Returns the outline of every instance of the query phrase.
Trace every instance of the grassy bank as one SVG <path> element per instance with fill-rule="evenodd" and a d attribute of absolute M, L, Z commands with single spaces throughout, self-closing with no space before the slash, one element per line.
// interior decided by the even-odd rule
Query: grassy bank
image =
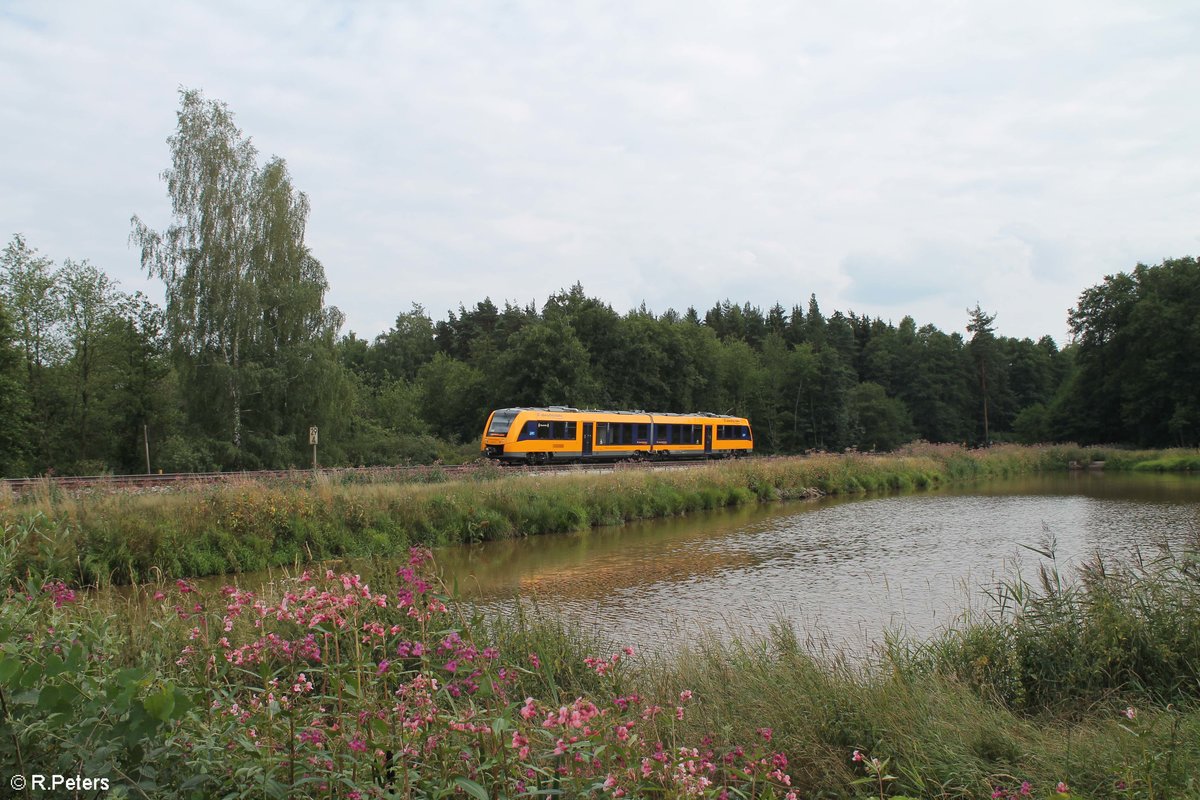
<path fill-rule="evenodd" d="M 519 476 L 487 464 L 466 480 L 425 483 L 342 483 L 321 477 L 298 483 L 237 483 L 160 493 L 70 495 L 49 487 L 27 498 L 0 498 L 0 524 L 15 529 L 34 524 L 47 533 L 19 555 L 25 568 L 52 563 L 69 566 L 69 573 L 56 576 L 76 586 L 148 581 L 156 577 L 191 577 L 252 571 L 335 558 L 398 554 L 411 545 L 438 545 L 567 532 L 638 519 L 669 516 L 722 507 L 810 496 L 916 489 L 1043 470 L 1064 470 L 1071 461 L 1089 462 L 1101 457 L 1113 468 L 1130 467 L 1164 454 L 1129 455 L 1073 448 L 1004 446 L 976 452 L 953 446 L 918 445 L 892 455 L 832 455 L 725 462 L 694 469 L 654 472 L 621 468 L 606 474 Z"/>
<path fill-rule="evenodd" d="M 1013 582 L 999 594 L 992 613 L 930 642 L 895 641 L 872 662 L 858 665 L 812 656 L 783 625 L 768 642 L 699 643 L 681 657 L 647 662 L 625 649 L 589 639 L 534 613 L 511 619 L 467 619 L 437 592 L 426 557 L 418 552 L 397 575 L 304 574 L 280 580 L 257 596 L 235 587 L 205 595 L 185 582 L 155 584 L 86 601 L 47 575 L 14 572 L 21 534 L 9 534 L 0 553 L 0 585 L 12 587 L 0 613 L 0 767 L 6 775 L 38 773 L 111 777 L 118 796 L 267 798 L 470 797 L 694 797 L 1197 798 L 1200 769 L 1200 586 L 1194 554 L 1171 554 L 1131 569 L 1093 568 L 1082 581 L 1060 582 L 1051 572 L 1040 587 Z"/>

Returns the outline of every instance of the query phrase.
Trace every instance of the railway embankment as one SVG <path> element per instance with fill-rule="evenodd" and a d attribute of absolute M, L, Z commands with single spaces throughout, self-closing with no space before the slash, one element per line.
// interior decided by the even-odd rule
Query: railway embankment
<path fill-rule="evenodd" d="M 304 483 L 246 481 L 185 487 L 163 492 L 106 492 L 93 494 L 61 491 L 51 485 L 22 495 L 0 496 L 0 521 L 7 532 L 29 531 L 17 563 L 28 571 L 49 564 L 70 565 L 70 574 L 46 575 L 76 585 L 102 585 L 236 573 L 332 559 L 396 555 L 413 545 L 442 545 L 577 531 L 635 520 L 685 514 L 731 506 L 834 495 L 913 490 L 1048 470 L 1066 470 L 1071 462 L 1105 461 L 1106 469 L 1135 469 L 1140 465 L 1189 463 L 1197 454 L 1099 451 L 1057 446 L 1003 446 L 974 451 L 955 446 L 918 444 L 889 455 L 855 454 L 750 459 L 663 470 L 625 470 L 546 476 L 482 469 L 461 478 L 429 483 L 342 482 L 324 475 Z"/>

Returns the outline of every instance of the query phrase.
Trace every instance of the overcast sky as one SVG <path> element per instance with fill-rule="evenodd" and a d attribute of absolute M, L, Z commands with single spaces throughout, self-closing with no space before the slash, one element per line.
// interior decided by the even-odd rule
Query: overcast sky
<path fill-rule="evenodd" d="M 718 300 L 805 306 L 815 292 L 823 308 L 963 330 L 968 306 L 994 312 L 1002 335 L 1066 338 L 1066 312 L 1083 289 L 1133 265 L 1200 253 L 1200 6 L 1194 2 L 933 2 L 881 3 L 514 0 L 510 2 L 89 2 L 0 0 L 0 235 L 19 233 L 50 259 L 88 259 L 123 283 L 162 298 L 127 242 L 133 213 L 160 229 L 170 221 L 163 171 L 182 86 L 226 102 L 264 158 L 281 155 L 312 204 L 307 242 L 326 268 L 330 301 L 346 312 L 347 328 L 371 338 L 416 301 L 435 318 L 485 298 L 537 304 L 576 281 L 623 313 L 643 302 L 654 311 L 710 308 Z"/>

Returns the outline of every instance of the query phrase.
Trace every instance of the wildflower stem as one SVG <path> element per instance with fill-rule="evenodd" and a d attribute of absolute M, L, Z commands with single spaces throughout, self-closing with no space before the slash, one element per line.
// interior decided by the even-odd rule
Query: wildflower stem
<path fill-rule="evenodd" d="M 24 775 L 25 773 L 23 758 L 18 737 L 14 729 L 11 737 L 14 745 L 16 758 L 18 769 L 18 774 Z M 5 721 L 12 723 L 12 718 L 9 711 L 3 688 L 0 688 L 0 708 L 3 712 Z M 27 787 L 25 792 L 28 797 L 29 791 Z"/>

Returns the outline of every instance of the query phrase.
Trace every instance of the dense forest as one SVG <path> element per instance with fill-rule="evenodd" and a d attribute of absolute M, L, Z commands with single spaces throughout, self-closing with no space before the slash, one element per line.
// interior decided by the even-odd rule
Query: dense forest
<path fill-rule="evenodd" d="M 309 463 L 308 428 L 319 426 L 323 465 L 390 464 L 459 456 L 477 439 L 489 409 L 520 404 L 736 413 L 751 418 L 759 452 L 892 448 L 911 439 L 965 443 L 1067 441 L 1153 446 L 1196 445 L 1200 435 L 1200 266 L 1193 257 L 1135 268 L 1085 290 L 1069 316 L 1073 342 L 1060 350 L 1051 338 L 1017 339 L 997 334 L 994 317 L 978 306 L 964 312 L 964 333 L 946 332 L 906 317 L 898 323 L 820 308 L 816 297 L 764 309 L 725 300 L 706 310 L 618 312 L 577 284 L 548 297 L 541 308 L 481 300 L 435 321 L 419 304 L 398 314 L 393 328 L 369 341 L 342 331 L 343 315 L 325 302 L 325 268 L 304 243 L 308 204 L 280 158 L 261 159 L 225 105 L 183 90 L 166 182 L 174 224 L 157 232 L 134 216 L 131 236 L 146 271 L 164 282 L 165 307 L 125 291 L 87 260 L 55 262 L 15 234 L 0 257 L 0 472 L 6 475 L 205 470 L 303 466 Z"/>

